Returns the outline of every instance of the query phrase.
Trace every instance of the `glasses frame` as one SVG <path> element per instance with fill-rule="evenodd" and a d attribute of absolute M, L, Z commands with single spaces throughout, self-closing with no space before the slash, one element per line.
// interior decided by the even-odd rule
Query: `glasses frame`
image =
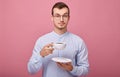
<path fill-rule="evenodd" d="M 57 20 L 64 19 L 64 20 L 69 18 L 69 15 L 67 14 L 62 15 L 58 14 L 56 14 L 52 16 Z"/>

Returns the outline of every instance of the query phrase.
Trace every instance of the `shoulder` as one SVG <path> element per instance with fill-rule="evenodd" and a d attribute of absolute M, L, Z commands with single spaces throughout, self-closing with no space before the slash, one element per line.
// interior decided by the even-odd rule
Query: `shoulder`
<path fill-rule="evenodd" d="M 47 33 L 41 36 L 37 39 L 37 42 L 45 40 L 51 36 L 51 32 Z"/>
<path fill-rule="evenodd" d="M 74 43 L 78 48 L 81 47 L 79 48 L 83 48 L 87 49 L 85 42 L 81 37 L 75 34 L 71 33 L 69 33 L 69 34 L 74 42 Z"/>
<path fill-rule="evenodd" d="M 73 40 L 77 41 L 79 41 L 83 42 L 83 39 L 79 36 L 75 34 L 69 32 L 69 35 Z"/>

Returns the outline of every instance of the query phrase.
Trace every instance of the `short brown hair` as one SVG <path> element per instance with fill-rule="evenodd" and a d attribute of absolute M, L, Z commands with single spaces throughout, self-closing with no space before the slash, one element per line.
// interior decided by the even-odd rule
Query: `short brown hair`
<path fill-rule="evenodd" d="M 52 16 L 53 14 L 53 9 L 56 8 L 60 9 L 65 8 L 69 9 L 68 10 L 68 16 L 70 13 L 70 9 L 69 8 L 65 3 L 61 2 L 57 2 L 57 4 L 56 2 L 52 8 Z"/>

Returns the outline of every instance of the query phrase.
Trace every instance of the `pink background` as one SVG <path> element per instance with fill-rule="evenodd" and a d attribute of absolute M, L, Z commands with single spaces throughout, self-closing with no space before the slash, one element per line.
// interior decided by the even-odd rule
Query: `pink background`
<path fill-rule="evenodd" d="M 68 28 L 69 30 L 70 31 L 82 37 L 86 43 L 89 51 L 90 72 L 89 73 L 87 77 L 120 77 L 120 25 L 120 0 L 0 0 L 0 77 L 41 77 L 41 71 L 39 72 L 35 75 L 30 75 L 27 70 L 27 63 L 32 53 L 33 47 L 38 37 L 48 32 L 52 31 L 53 27 L 51 20 L 51 9 L 54 3 L 58 1 L 62 1 L 67 3 L 69 6 L 71 10 L 71 17 Z"/>

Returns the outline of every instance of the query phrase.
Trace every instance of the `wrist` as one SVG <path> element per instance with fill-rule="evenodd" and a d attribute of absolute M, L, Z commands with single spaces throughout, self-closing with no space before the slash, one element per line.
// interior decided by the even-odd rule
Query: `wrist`
<path fill-rule="evenodd" d="M 43 58 L 44 56 L 43 51 L 39 51 L 41 52 L 39 53 Z"/>

